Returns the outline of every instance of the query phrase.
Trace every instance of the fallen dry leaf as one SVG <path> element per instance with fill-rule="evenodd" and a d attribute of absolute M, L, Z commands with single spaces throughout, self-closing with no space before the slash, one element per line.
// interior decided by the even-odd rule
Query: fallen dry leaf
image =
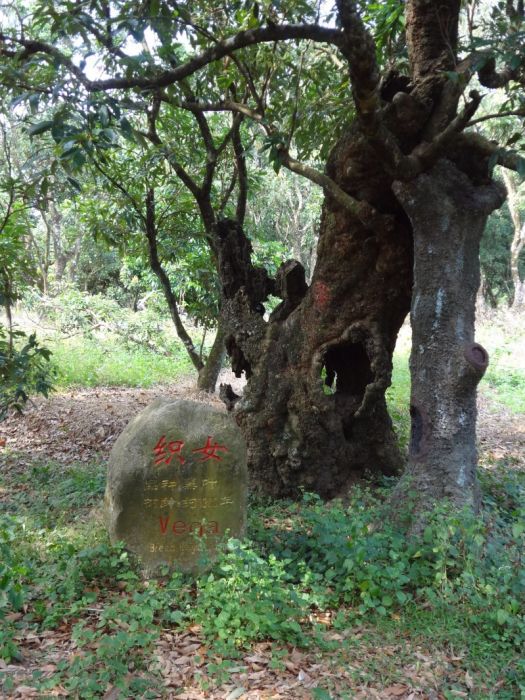
<path fill-rule="evenodd" d="M 410 690 L 407 686 L 403 684 L 394 684 L 384 689 L 383 692 L 386 696 L 400 697 L 406 694 Z"/>

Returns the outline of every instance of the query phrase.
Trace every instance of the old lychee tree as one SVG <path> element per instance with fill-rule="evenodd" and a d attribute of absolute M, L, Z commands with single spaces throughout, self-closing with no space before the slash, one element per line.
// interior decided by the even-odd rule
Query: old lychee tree
<path fill-rule="evenodd" d="M 504 202 L 503 191 L 490 174 L 495 161 L 516 169 L 519 159 L 467 130 L 482 99 L 475 90 L 464 100 L 465 89 L 478 64 L 481 83 L 491 86 L 519 76 L 518 64 L 497 74 L 493 60 L 485 55 L 458 60 L 459 1 L 408 1 L 405 12 L 409 67 L 407 76 L 392 73 L 381 82 L 375 61 L 375 48 L 352 3 L 338 1 L 338 12 L 344 35 L 338 46 L 347 60 L 357 116 L 332 151 L 325 174 L 353 200 L 346 203 L 337 190 L 326 186 L 316 269 L 308 288 L 298 263 L 284 263 L 275 281 L 249 266 L 249 245 L 234 221 L 219 227 L 228 348 L 236 373 L 245 372 L 249 379 L 244 395 L 237 403 L 230 393 L 230 403 L 248 439 L 252 469 L 258 485 L 272 495 L 294 495 L 302 485 L 329 497 L 339 493 L 366 470 L 391 474 L 401 465 L 385 404 L 385 390 L 390 383 L 392 354 L 397 334 L 410 306 L 413 329 L 410 464 L 393 497 L 394 504 L 404 500 L 409 482 L 421 508 L 432 505 L 437 499 L 449 498 L 458 506 L 480 506 L 476 474 L 476 387 L 488 364 L 488 352 L 474 341 L 475 296 L 479 285 L 479 244 L 488 214 Z M 277 294 L 283 301 L 266 323 L 256 312 L 269 293 Z M 521 24 L 523 7 L 512 16 Z"/>
<path fill-rule="evenodd" d="M 389 0 L 387 20 L 371 16 L 365 3 L 337 0 L 337 27 L 310 22 L 316 10 L 294 2 L 262 12 L 258 3 L 223 5 L 214 14 L 206 31 L 178 5 L 176 17 L 162 1 L 153 17 L 146 6 L 117 1 L 108 11 L 125 18 L 114 31 L 111 16 L 94 24 L 78 16 L 75 20 L 107 59 L 108 77 L 92 80 L 61 46 L 32 35 L 38 24 L 3 34 L 4 84 L 27 86 L 55 66 L 50 82 L 61 83 L 57 98 L 88 95 L 91 102 L 102 101 L 115 121 L 132 99 L 147 105 L 150 96 L 165 109 L 189 109 L 196 114 L 222 110 L 241 114 L 265 130 L 274 162 L 318 183 L 325 193 L 315 271 L 308 285 L 299 262 L 285 261 L 274 278 L 252 264 L 251 245 L 237 217 L 216 220 L 209 233 L 221 278 L 223 323 L 233 370 L 249 379 L 241 399 L 225 386 L 222 394 L 247 438 L 253 486 L 273 496 L 296 496 L 302 487 L 329 497 L 340 493 L 365 472 L 392 474 L 403 467 L 384 400 L 391 379 L 392 355 L 399 328 L 411 307 L 414 342 L 411 360 L 412 386 L 412 429 L 408 475 L 401 481 L 393 500 L 402 502 L 408 478 L 423 505 L 445 497 L 476 508 L 479 502 L 476 477 L 475 389 L 488 363 L 488 353 L 474 340 L 474 303 L 479 280 L 478 247 L 488 213 L 503 202 L 503 192 L 491 174 L 496 163 L 519 171 L 520 157 L 469 128 L 478 123 L 482 95 L 468 87 L 475 76 L 482 88 L 508 90 L 509 112 L 520 94 L 525 57 L 518 41 L 523 24 L 523 2 L 506 2 L 492 18 L 498 33 L 484 44 L 481 23 L 474 20 L 475 3 L 466 3 L 465 36 L 459 41 L 461 0 Z M 349 76 L 348 113 L 356 116 L 343 128 L 322 172 L 296 159 L 291 136 L 299 115 L 293 112 L 291 133 L 283 136 L 265 113 L 275 65 L 260 89 L 242 56 L 252 56 L 259 44 L 274 45 L 287 40 L 304 40 L 337 48 L 333 71 L 344 70 Z M 136 62 L 125 55 L 122 40 L 126 33 L 143 33 L 148 25 L 158 36 L 150 61 Z M 404 14 L 404 32 L 384 70 L 376 60 L 388 44 L 389 18 Z M 220 62 L 238 71 L 237 82 L 199 77 L 201 71 Z M 261 311 L 270 294 L 282 299 L 266 322 Z M 193 54 L 176 42 L 179 31 L 192 35 Z M 62 16 L 54 2 L 55 25 Z M 69 24 L 66 33 L 79 32 Z M 373 19 L 364 20 L 359 8 Z"/>

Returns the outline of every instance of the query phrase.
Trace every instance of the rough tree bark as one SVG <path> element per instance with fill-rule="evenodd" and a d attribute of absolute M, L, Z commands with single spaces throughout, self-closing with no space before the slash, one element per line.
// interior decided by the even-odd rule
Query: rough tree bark
<path fill-rule="evenodd" d="M 334 149 L 326 171 L 340 186 L 381 209 L 383 216 L 371 211 L 369 227 L 327 196 L 323 209 L 316 267 L 310 287 L 306 286 L 303 267 L 295 260 L 282 265 L 275 280 L 270 280 L 264 271 L 252 268 L 250 260 L 251 245 L 234 221 L 219 222 L 217 233 L 226 333 L 226 345 L 236 376 L 245 371 L 248 381 L 242 400 L 229 402 L 247 439 L 253 488 L 273 496 L 297 496 L 302 486 L 329 498 L 341 493 L 365 472 L 394 474 L 403 464 L 385 405 L 385 390 L 390 385 L 392 355 L 398 331 L 410 307 L 412 246 L 409 222 L 391 193 L 390 182 L 357 129 L 353 127 Z M 261 306 L 271 292 L 283 300 L 266 323 L 263 318 Z"/>
<path fill-rule="evenodd" d="M 247 438 L 253 486 L 273 496 L 296 496 L 302 486 L 328 497 L 337 495 L 366 470 L 392 473 L 401 465 L 385 403 L 385 391 L 390 382 L 392 354 L 398 331 L 408 309 L 412 282 L 412 226 L 418 227 L 416 239 L 418 312 L 414 314 L 416 349 L 412 361 L 414 391 L 411 478 L 420 481 L 421 501 L 447 495 L 457 503 L 476 503 L 475 388 L 487 363 L 487 353 L 473 342 L 475 298 L 479 282 L 478 247 L 487 214 L 502 203 L 501 192 L 490 182 L 486 156 L 469 137 L 459 137 L 480 103 L 476 92 L 458 114 L 462 86 L 447 79 L 445 71 L 455 70 L 460 0 L 444 0 L 438 5 L 428 0 L 408 0 L 406 14 L 411 76 L 389 75 L 380 90 L 372 43 L 357 18 L 355 3 L 338 0 L 339 15 L 346 37 L 340 48 L 348 60 L 358 118 L 333 151 L 325 172 L 342 191 L 371 208 L 369 216 L 353 214 L 326 188 L 316 267 L 310 287 L 306 286 L 301 266 L 293 260 L 283 265 L 275 282 L 250 266 L 248 242 L 234 222 L 223 222 L 217 234 L 227 328 L 226 345 L 236 373 L 246 372 L 248 383 L 242 399 L 222 390 Z M 257 312 L 270 292 L 284 300 L 266 323 Z M 438 254 L 427 261 L 428 237 Z M 459 276 L 454 255 L 460 256 L 464 269 Z M 441 262 L 449 262 L 440 286 Z M 434 307 L 425 306 L 423 296 L 433 299 Z"/>
<path fill-rule="evenodd" d="M 393 503 L 405 503 L 409 493 L 414 495 L 416 513 L 424 513 L 438 500 L 447 499 L 458 507 L 468 506 L 475 510 L 479 508 L 479 490 L 476 475 L 476 388 L 488 364 L 488 352 L 474 341 L 476 296 L 480 281 L 479 245 L 488 214 L 504 202 L 504 190 L 488 180 L 476 185 L 450 161 L 441 160 L 433 169 L 409 183 L 394 183 L 394 190 L 412 222 L 414 241 L 414 285 L 411 312 L 413 338 L 410 362 L 411 378 L 411 435 L 408 467 L 394 493 Z"/>

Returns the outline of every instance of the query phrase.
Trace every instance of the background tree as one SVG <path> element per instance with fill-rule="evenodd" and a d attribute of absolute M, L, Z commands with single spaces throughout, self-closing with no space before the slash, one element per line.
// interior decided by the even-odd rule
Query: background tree
<path fill-rule="evenodd" d="M 512 175 L 503 170 L 502 174 L 507 192 L 508 198 L 508 204 L 513 226 L 513 235 L 510 250 L 510 271 L 513 288 L 512 306 L 516 308 L 522 306 L 525 302 L 525 278 L 520 270 L 520 255 L 525 245 L 525 223 L 521 211 L 519 195 L 519 189 Z"/>
<path fill-rule="evenodd" d="M 12 307 L 24 289 L 35 276 L 27 244 L 27 233 L 31 226 L 31 215 L 26 201 L 34 195 L 40 184 L 39 179 L 25 179 L 17 171 L 12 150 L 12 137 L 10 126 L 0 115 L 0 132 L 2 159 L 0 174 L 0 303 L 5 312 L 7 327 L 0 324 L 0 421 L 4 419 L 10 409 L 21 410 L 32 392 L 47 395 L 51 388 L 50 374 L 48 364 L 50 352 L 38 344 L 35 334 L 28 336 L 13 325 Z"/>

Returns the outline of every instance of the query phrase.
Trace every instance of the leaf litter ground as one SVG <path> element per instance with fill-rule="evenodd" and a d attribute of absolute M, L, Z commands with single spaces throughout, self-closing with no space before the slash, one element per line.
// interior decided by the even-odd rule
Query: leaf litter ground
<path fill-rule="evenodd" d="M 210 659 L 218 669 L 224 661 L 208 649 L 197 624 L 181 632 L 165 629 L 159 635 L 151 661 L 151 667 L 161 679 L 162 690 L 152 697 L 177 698 L 181 700 L 221 699 L 225 700 L 316 699 L 357 698 L 413 700 L 443 700 L 453 697 L 493 697 L 498 689 L 485 687 L 483 678 L 473 678 L 463 656 L 444 640 L 418 642 L 417 637 L 397 633 L 393 613 L 390 628 L 379 631 L 363 625 L 341 631 L 333 628 L 330 615 L 319 615 L 318 622 L 325 627 L 326 649 L 299 649 L 283 644 L 260 642 L 227 668 L 223 678 L 209 677 Z M 65 464 L 105 459 L 117 437 L 130 419 L 159 395 L 204 401 L 222 405 L 217 397 L 198 393 L 189 379 L 175 385 L 152 389 L 99 388 L 58 394 L 47 401 L 36 399 L 22 416 L 12 416 L 0 426 L 0 466 L 14 476 L 30 469 L 35 462 L 51 460 Z M 36 670 L 43 679 L 54 675 L 60 663 L 85 653 L 72 639 L 72 625 L 68 622 L 55 629 L 36 632 L 30 628 L 22 628 L 17 638 L 22 657 L 15 663 L 0 662 L 0 675 L 10 677 L 12 689 L 6 698 L 72 697 L 60 684 L 43 694 L 30 683 Z M 508 413 L 499 405 L 496 411 L 487 394 L 482 394 L 479 407 L 479 440 L 482 465 L 489 468 L 502 458 L 514 469 L 525 470 L 525 416 Z M 87 623 L 96 626 L 104 603 L 98 601 L 86 612 Z M 99 696 L 109 700 L 127 697 L 118 687 L 110 686 Z M 10 495 L 0 490 L 0 507 Z M 100 518 L 100 510 L 94 510 L 88 517 Z M 11 613 L 11 619 L 21 618 L 24 613 Z M 116 595 L 127 596 L 124 590 Z"/>

